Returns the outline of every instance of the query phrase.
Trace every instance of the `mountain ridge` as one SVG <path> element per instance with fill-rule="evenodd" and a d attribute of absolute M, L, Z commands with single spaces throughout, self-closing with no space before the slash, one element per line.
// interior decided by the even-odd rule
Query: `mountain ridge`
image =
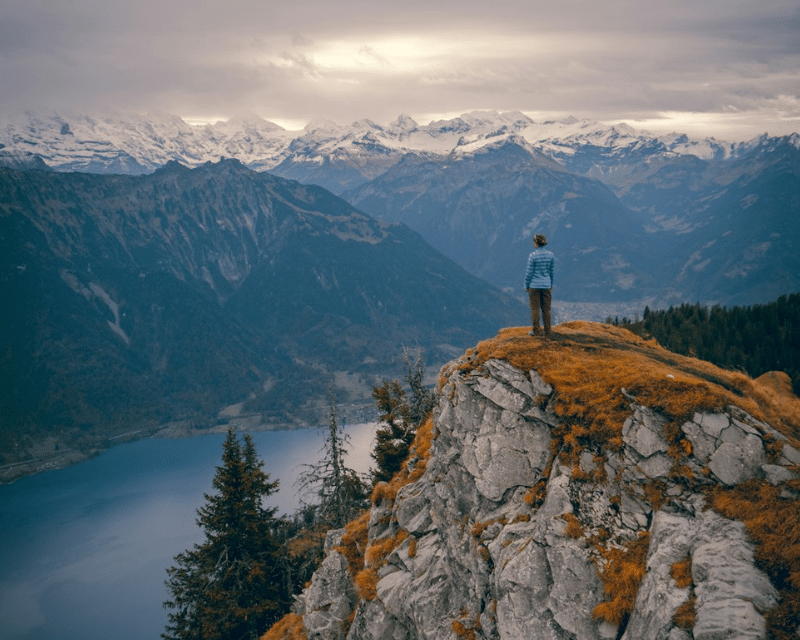
<path fill-rule="evenodd" d="M 534 233 L 545 233 L 555 247 L 558 242 L 556 290 L 569 291 L 570 300 L 599 301 L 624 299 L 626 289 L 637 288 L 636 298 L 644 297 L 648 275 L 636 266 L 645 258 L 635 259 L 643 243 L 644 229 L 636 229 L 628 213 L 607 187 L 598 180 L 578 175 L 542 155 L 519 137 L 509 137 L 486 146 L 453 154 L 443 159 L 409 158 L 363 186 L 342 194 L 346 199 L 377 218 L 403 222 L 418 231 L 434 246 L 473 273 L 511 292 L 522 291 L 520 270 L 532 248 L 530 240 Z M 611 294 L 618 288 L 623 296 Z"/>
<path fill-rule="evenodd" d="M 260 170 L 273 169 L 282 164 L 287 171 L 292 162 L 318 163 L 325 157 L 341 153 L 363 171 L 371 171 L 361 160 L 365 146 L 396 159 L 409 152 L 449 153 L 461 145 L 483 143 L 502 136 L 519 135 L 554 157 L 566 157 L 584 145 L 622 150 L 652 145 L 676 155 L 692 154 L 701 157 L 729 158 L 735 156 L 765 137 L 758 137 L 747 143 L 724 143 L 713 139 L 691 140 L 683 134 L 656 137 L 626 125 L 609 125 L 572 118 L 556 121 L 537 122 L 518 112 L 473 111 L 456 118 L 419 125 L 406 115 L 385 126 L 364 119 L 345 126 L 327 121 L 312 122 L 300 131 L 287 131 L 275 124 L 255 116 L 204 125 L 189 125 L 178 117 L 167 114 L 119 114 L 101 117 L 53 112 L 30 111 L 5 116 L 0 127 L 0 149 L 37 154 L 50 166 L 59 170 L 136 173 L 150 172 L 172 159 L 188 166 L 195 166 L 222 156 L 236 157 L 249 167 Z"/>
<path fill-rule="evenodd" d="M 559 258 L 558 299 L 574 301 L 639 301 L 640 308 L 701 301 L 705 304 L 741 305 L 765 302 L 800 289 L 800 280 L 789 274 L 800 271 L 794 246 L 798 237 L 796 218 L 800 213 L 800 136 L 758 142 L 742 155 L 724 160 L 704 160 L 692 155 L 658 154 L 632 146 L 611 154 L 606 147 L 582 146 L 569 157 L 553 157 L 560 162 L 551 174 L 529 170 L 543 152 L 510 134 L 461 154 L 398 163 L 378 177 L 341 195 L 372 215 L 409 224 L 462 266 L 511 292 L 520 290 L 515 265 L 525 261 L 527 240 L 536 232 L 545 233 Z M 473 257 L 495 255 L 489 270 Z M 506 153 L 505 164 L 491 160 L 491 155 Z"/>
<path fill-rule="evenodd" d="M 0 170 L 0 290 L 7 303 L 0 314 L 3 331 L 1 451 L 7 464 L 56 453 L 59 447 L 91 450 L 98 442 L 136 429 L 183 421 L 206 429 L 227 418 L 219 412 L 229 405 L 240 405 L 252 428 L 316 424 L 321 414 L 318 404 L 331 380 L 357 376 L 360 385 L 338 385 L 339 400 L 368 404 L 369 383 L 390 368 L 404 346 L 421 348 L 428 363 L 442 363 L 465 343 L 526 313 L 523 306 L 444 258 L 407 227 L 373 219 L 324 189 L 253 171 L 236 160 L 223 160 L 190 169 L 173 162 L 153 174 L 139 176 Z"/>
<path fill-rule="evenodd" d="M 710 138 L 700 141 L 681 134 L 653 137 L 624 124 L 608 125 L 570 118 L 556 122 L 535 122 L 524 114 L 483 111 L 422 125 L 403 115 L 385 127 L 365 119 L 345 126 L 328 121 L 313 122 L 300 132 L 288 132 L 257 118 L 193 127 L 172 116 L 98 118 L 26 115 L 0 128 L 0 154 L 10 162 L 37 162 L 37 154 L 64 170 L 148 172 L 175 160 L 193 166 L 232 156 L 248 167 L 323 187 L 346 198 L 372 215 L 406 223 L 468 271 L 521 298 L 515 263 L 526 260 L 523 238 L 541 224 L 566 269 L 555 299 L 576 304 L 623 303 L 639 310 L 688 303 L 735 305 L 764 303 L 800 288 L 794 219 L 800 210 L 797 197 L 800 136 L 758 137 L 744 143 L 724 143 Z M 476 172 L 471 183 L 447 192 L 448 172 L 463 171 L 464 161 L 479 160 L 506 153 L 505 166 L 497 162 L 491 181 Z M 532 173 L 511 182 L 509 175 L 534 163 L 548 164 L 554 174 Z M 396 192 L 378 193 L 382 185 L 407 191 L 409 182 L 416 182 L 417 201 L 408 203 Z M 423 162 L 444 181 L 433 189 L 427 174 L 412 175 L 412 166 Z M 585 185 L 577 192 L 565 186 L 569 181 Z M 587 186 L 596 179 L 605 189 Z M 474 224 L 458 228 L 461 218 Z M 605 308 L 595 320 L 614 312 Z M 573 213 L 579 201 L 583 214 Z M 504 260 L 495 259 L 500 246 Z M 75 147 L 75 139 L 90 141 Z"/>

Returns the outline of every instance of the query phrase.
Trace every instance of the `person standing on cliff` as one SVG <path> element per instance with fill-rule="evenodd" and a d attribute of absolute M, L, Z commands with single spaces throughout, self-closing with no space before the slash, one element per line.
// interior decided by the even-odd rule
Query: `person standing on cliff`
<path fill-rule="evenodd" d="M 535 249 L 529 254 L 525 279 L 525 288 L 528 293 L 531 313 L 532 330 L 528 332 L 530 336 L 541 335 L 539 324 L 540 308 L 544 329 L 544 335 L 549 338 L 551 330 L 551 305 L 555 258 L 551 250 L 543 248 L 548 244 L 545 235 L 537 234 L 532 239 Z"/>

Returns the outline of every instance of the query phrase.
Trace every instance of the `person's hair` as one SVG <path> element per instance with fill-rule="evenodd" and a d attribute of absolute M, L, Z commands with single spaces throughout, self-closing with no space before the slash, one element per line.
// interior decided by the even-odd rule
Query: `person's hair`
<path fill-rule="evenodd" d="M 536 234 L 533 238 L 533 243 L 539 246 L 544 246 L 547 244 L 547 240 L 545 236 L 541 234 Z"/>

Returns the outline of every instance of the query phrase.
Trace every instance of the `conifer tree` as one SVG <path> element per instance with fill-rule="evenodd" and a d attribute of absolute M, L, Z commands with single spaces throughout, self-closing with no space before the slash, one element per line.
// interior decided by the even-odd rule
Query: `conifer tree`
<path fill-rule="evenodd" d="M 379 412 L 379 417 L 382 424 L 376 431 L 374 448 L 371 454 L 377 465 L 372 471 L 373 483 L 384 482 L 389 482 L 400 469 L 408 456 L 410 447 L 416 434 L 409 417 L 409 408 L 405 391 L 397 380 L 390 382 L 385 379 L 381 386 L 373 386 L 372 394 Z"/>
<path fill-rule="evenodd" d="M 372 469 L 371 475 L 374 483 L 390 481 L 403 465 L 409 454 L 417 429 L 434 407 L 435 395 L 423 385 L 424 366 L 419 352 L 414 359 L 406 348 L 403 355 L 406 366 L 405 380 L 410 390 L 410 398 L 398 380 L 384 381 L 381 386 L 373 386 L 372 394 L 377 406 L 382 426 L 376 430 L 376 440 L 372 455 L 378 467 Z"/>
<path fill-rule="evenodd" d="M 329 389 L 330 400 L 329 420 L 324 441 L 321 460 L 313 464 L 305 465 L 307 470 L 300 474 L 297 483 L 302 491 L 313 496 L 314 503 L 310 505 L 321 525 L 334 529 L 341 528 L 363 510 L 366 497 L 366 488 L 362 480 L 354 470 L 347 467 L 344 460 L 349 440 L 337 415 L 333 385 Z"/>
<path fill-rule="evenodd" d="M 716 305 L 709 309 L 698 304 L 693 305 L 685 304 L 665 310 L 651 310 L 646 307 L 644 320 L 629 328 L 644 337 L 653 337 L 664 347 L 675 352 L 695 356 L 726 368 L 742 369 L 755 378 L 768 371 L 784 371 L 790 376 L 795 394 L 800 394 L 800 294 L 782 295 L 773 303 L 727 309 Z"/>
<path fill-rule="evenodd" d="M 275 508 L 265 508 L 263 500 L 277 491 L 279 481 L 270 482 L 268 474 L 262 471 L 251 436 L 246 435 L 242 445 L 233 430 L 229 429 L 223 447 L 222 465 L 217 468 L 213 483 L 216 494 L 204 494 L 206 504 L 197 510 L 197 524 L 205 531 L 205 541 L 174 557 L 177 564 L 167 570 L 168 578 L 165 583 L 172 597 L 165 604 L 169 622 L 162 636 L 165 640 L 256 640 L 284 611 L 288 598 L 279 569 L 278 547 L 274 537 L 276 525 Z"/>

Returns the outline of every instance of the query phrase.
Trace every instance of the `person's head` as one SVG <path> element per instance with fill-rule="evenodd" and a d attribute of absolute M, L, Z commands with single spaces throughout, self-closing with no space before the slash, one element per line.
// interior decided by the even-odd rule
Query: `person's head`
<path fill-rule="evenodd" d="M 545 236 L 541 234 L 535 234 L 532 240 L 533 244 L 537 247 L 542 247 L 547 244 L 547 240 Z"/>

